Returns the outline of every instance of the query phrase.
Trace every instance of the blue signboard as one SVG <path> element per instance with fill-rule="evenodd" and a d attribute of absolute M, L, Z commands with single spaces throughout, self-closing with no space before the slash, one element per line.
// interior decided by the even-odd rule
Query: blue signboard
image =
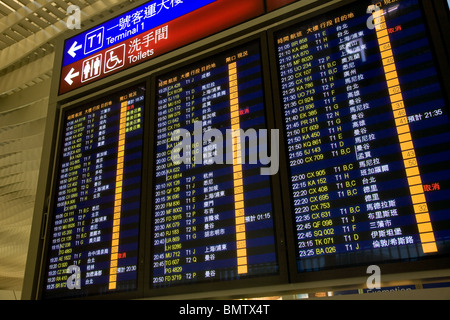
<path fill-rule="evenodd" d="M 129 39 L 139 34 L 163 24 L 176 19 L 188 13 L 196 10 L 218 0 L 155 0 L 140 6 L 117 17 L 67 40 L 66 39 L 63 60 L 63 67 L 92 55 L 97 52 L 112 46 L 116 43 Z"/>

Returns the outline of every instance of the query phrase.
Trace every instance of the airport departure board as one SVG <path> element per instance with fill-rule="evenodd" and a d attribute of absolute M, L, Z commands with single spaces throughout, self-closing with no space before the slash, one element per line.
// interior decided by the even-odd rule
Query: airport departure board
<path fill-rule="evenodd" d="M 55 207 L 52 217 L 48 254 L 46 258 L 47 268 L 43 293 L 43 298 L 61 298 L 100 295 L 112 292 L 134 291 L 137 287 L 137 268 L 138 262 L 143 136 L 144 103 L 145 85 L 116 92 L 96 101 L 68 110 L 63 114 L 58 171 L 56 173 Z"/>
<path fill-rule="evenodd" d="M 406 260 L 448 253 L 450 248 L 450 233 L 449 190 L 450 132 L 447 103 L 444 99 L 434 58 L 420 3 L 416 0 L 388 1 L 360 1 L 276 33 L 277 52 L 290 185 L 293 232 L 295 236 L 296 262 L 298 272 L 328 269 L 342 266 L 369 265 L 373 263 Z"/>
<path fill-rule="evenodd" d="M 439 21 L 430 24 L 434 6 L 425 0 L 387 0 L 335 1 L 295 20 L 279 14 L 280 21 L 274 22 L 276 9 L 295 1 L 265 1 L 271 15 L 230 34 L 242 34 L 250 28 L 253 35 L 246 39 L 232 40 L 229 35 L 216 35 L 225 42 L 206 49 L 205 42 L 194 45 L 180 63 L 162 55 L 152 71 L 146 63 L 121 78 L 113 77 L 108 85 L 116 86 L 95 96 L 93 87 L 56 100 L 60 109 L 59 130 L 54 130 L 56 143 L 43 159 L 52 158 L 51 176 L 39 200 L 50 207 L 45 211 L 39 239 L 37 299 L 69 299 L 110 297 L 145 298 L 202 292 L 209 298 L 221 290 L 266 285 L 287 285 L 304 281 L 351 278 L 351 272 L 372 265 L 384 265 L 391 272 L 403 262 L 413 271 L 438 267 L 450 257 L 450 146 L 449 92 L 445 92 L 445 64 L 439 62 L 446 50 L 435 46 L 441 37 L 431 31 L 439 29 Z M 205 8 L 214 11 L 210 5 L 227 3 L 227 9 L 234 1 L 204 1 Z M 260 8 L 264 1 L 251 1 Z M 83 93 L 93 98 L 82 101 Z M 175 22 L 182 29 L 183 19 Z"/>
<path fill-rule="evenodd" d="M 259 41 L 223 53 L 157 77 L 157 124 L 154 172 L 154 198 L 151 279 L 150 288 L 168 288 L 185 284 L 225 281 L 277 274 L 278 268 L 274 229 L 274 217 L 271 181 L 271 176 L 261 174 L 261 161 L 252 161 L 252 156 L 256 156 L 256 150 L 251 148 L 248 137 L 262 141 L 266 127 L 266 112 L 262 74 L 262 62 Z"/>

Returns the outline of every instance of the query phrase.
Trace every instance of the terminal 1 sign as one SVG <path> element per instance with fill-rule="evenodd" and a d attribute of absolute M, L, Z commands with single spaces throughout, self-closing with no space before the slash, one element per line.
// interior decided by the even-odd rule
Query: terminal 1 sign
<path fill-rule="evenodd" d="M 75 89 L 178 48 L 265 13 L 263 0 L 157 0 L 149 2 L 86 31 L 70 38 L 65 41 L 60 80 L 59 94 L 63 94 Z"/>

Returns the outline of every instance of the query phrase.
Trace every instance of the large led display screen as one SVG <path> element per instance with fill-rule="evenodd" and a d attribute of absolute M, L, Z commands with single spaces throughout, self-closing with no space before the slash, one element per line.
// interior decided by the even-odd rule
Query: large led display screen
<path fill-rule="evenodd" d="M 142 159 L 143 153 L 144 103 L 145 85 L 116 92 L 98 100 L 65 111 L 63 115 L 61 141 L 58 149 L 59 160 L 54 193 L 54 208 L 50 216 L 51 226 L 48 238 L 48 248 L 45 264 L 44 285 L 42 294 L 43 298 L 64 298 L 90 296 L 96 296 L 109 293 L 133 291 L 137 289 L 137 282 L 140 224 Z"/>
<path fill-rule="evenodd" d="M 416 0 L 395 1 L 358 1 L 276 32 L 277 62 L 288 167 L 290 191 L 290 217 L 295 244 L 297 273 L 384 262 L 407 261 L 448 254 L 450 250 L 450 171 L 448 165 L 450 161 L 448 103 L 443 93 L 435 57 L 429 39 L 430 33 L 425 24 L 422 3 Z"/>
<path fill-rule="evenodd" d="M 271 181 L 272 176 L 264 172 L 262 163 L 267 164 L 266 150 L 268 138 L 265 100 L 261 57 L 259 41 L 225 52 L 157 77 L 157 131 L 155 137 L 154 194 L 151 279 L 151 289 L 168 288 L 185 284 L 227 281 L 277 274 L 279 270 L 277 258 L 273 203 Z M 259 149 L 253 149 L 248 140 L 258 141 Z"/>

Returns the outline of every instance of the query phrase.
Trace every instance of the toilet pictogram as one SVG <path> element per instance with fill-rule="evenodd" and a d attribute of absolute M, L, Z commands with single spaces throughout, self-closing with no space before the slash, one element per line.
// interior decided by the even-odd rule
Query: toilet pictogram
<path fill-rule="evenodd" d="M 99 54 L 83 61 L 81 73 L 81 82 L 85 82 L 95 78 L 101 75 L 102 71 L 102 56 L 103 55 Z"/>

